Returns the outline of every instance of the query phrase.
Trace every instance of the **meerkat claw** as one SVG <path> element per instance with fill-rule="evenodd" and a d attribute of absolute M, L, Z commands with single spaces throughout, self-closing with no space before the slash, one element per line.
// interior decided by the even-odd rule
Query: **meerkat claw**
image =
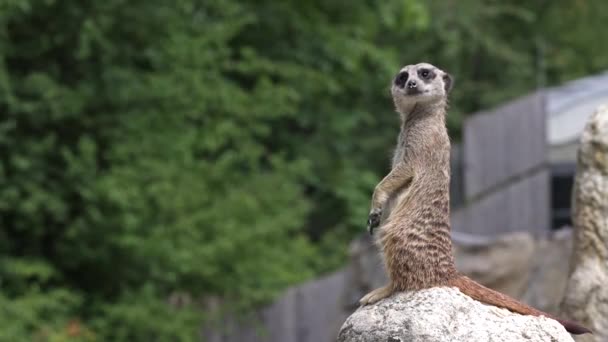
<path fill-rule="evenodd" d="M 374 229 L 378 226 L 380 222 L 381 210 L 379 209 L 375 209 L 370 212 L 370 213 L 368 217 L 367 224 L 367 230 L 369 231 L 370 235 L 374 235 L 373 234 Z"/>

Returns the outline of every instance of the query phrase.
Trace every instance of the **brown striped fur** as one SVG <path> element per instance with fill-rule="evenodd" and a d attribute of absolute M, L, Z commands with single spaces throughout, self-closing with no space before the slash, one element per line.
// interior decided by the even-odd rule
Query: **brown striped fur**
<path fill-rule="evenodd" d="M 370 234 L 378 226 L 377 242 L 382 249 L 385 265 L 389 278 L 389 284 L 371 292 L 361 299 L 361 305 L 372 304 L 397 292 L 417 290 L 439 286 L 450 286 L 459 288 L 461 292 L 481 302 L 508 309 L 521 314 L 538 316 L 542 315 L 558 320 L 570 333 L 577 334 L 591 332 L 576 323 L 557 319 L 505 295 L 487 288 L 458 273 L 454 264 L 450 232 L 449 195 L 450 171 L 450 142 L 446 126 L 447 97 L 452 85 L 452 77 L 427 62 L 403 67 L 393 81 L 391 90 L 396 108 L 401 117 L 401 129 L 390 172 L 375 188 L 368 223 Z"/>

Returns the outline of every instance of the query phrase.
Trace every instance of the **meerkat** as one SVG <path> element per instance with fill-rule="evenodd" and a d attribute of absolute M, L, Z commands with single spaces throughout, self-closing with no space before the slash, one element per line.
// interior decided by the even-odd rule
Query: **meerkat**
<path fill-rule="evenodd" d="M 372 304 L 399 291 L 412 291 L 441 286 L 456 287 L 463 293 L 478 301 L 525 315 L 544 316 L 554 319 L 561 323 L 568 332 L 575 334 L 589 333 L 589 330 L 574 322 L 562 320 L 528 306 L 512 298 L 483 286 L 456 271 L 454 262 L 450 232 L 450 213 L 449 194 L 450 172 L 450 142 L 446 125 L 446 116 L 448 104 L 448 95 L 452 89 L 453 79 L 449 74 L 428 63 L 404 66 L 395 77 L 390 88 L 394 104 L 401 120 L 401 128 L 390 171 L 374 189 L 367 227 L 371 235 L 377 226 L 377 242 L 382 250 L 385 267 L 389 278 L 388 284 L 369 293 L 360 300 L 361 305 Z"/>

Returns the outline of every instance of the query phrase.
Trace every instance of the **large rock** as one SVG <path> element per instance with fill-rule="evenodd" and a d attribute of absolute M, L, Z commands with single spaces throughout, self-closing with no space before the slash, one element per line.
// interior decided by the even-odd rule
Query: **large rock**
<path fill-rule="evenodd" d="M 578 153 L 578 162 L 574 188 L 573 221 L 575 232 L 573 256 L 571 262 L 570 276 L 562 306 L 562 316 L 578 321 L 593 331 L 595 335 L 587 335 L 576 340 L 585 341 L 608 341 L 608 179 L 608 107 L 602 106 L 591 116 L 583 132 Z"/>
<path fill-rule="evenodd" d="M 549 341 L 556 342 L 573 340 L 563 327 L 556 321 L 543 317 L 525 316 L 512 313 L 507 310 L 485 305 L 461 293 L 458 289 L 443 287 L 414 292 L 399 293 L 373 305 L 360 308 L 348 318 L 342 327 L 338 337 L 338 342 L 423 342 L 496 341 Z"/>
<path fill-rule="evenodd" d="M 534 253 L 530 261 L 529 279 L 523 295 L 517 295 L 517 298 L 530 305 L 540 310 L 551 314 L 558 315 L 559 311 L 559 307 L 564 295 L 566 286 L 568 279 L 569 263 L 572 253 L 572 246 L 573 234 L 571 228 L 563 228 L 553 233 L 546 238 L 541 239 L 537 241 Z"/>

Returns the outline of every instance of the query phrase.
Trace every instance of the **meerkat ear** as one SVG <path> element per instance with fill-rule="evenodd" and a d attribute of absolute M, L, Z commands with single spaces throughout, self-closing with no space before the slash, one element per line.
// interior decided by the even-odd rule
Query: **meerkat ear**
<path fill-rule="evenodd" d="M 451 75 L 447 73 L 444 73 L 443 77 L 445 93 L 447 94 L 451 91 L 453 84 L 453 79 Z"/>

